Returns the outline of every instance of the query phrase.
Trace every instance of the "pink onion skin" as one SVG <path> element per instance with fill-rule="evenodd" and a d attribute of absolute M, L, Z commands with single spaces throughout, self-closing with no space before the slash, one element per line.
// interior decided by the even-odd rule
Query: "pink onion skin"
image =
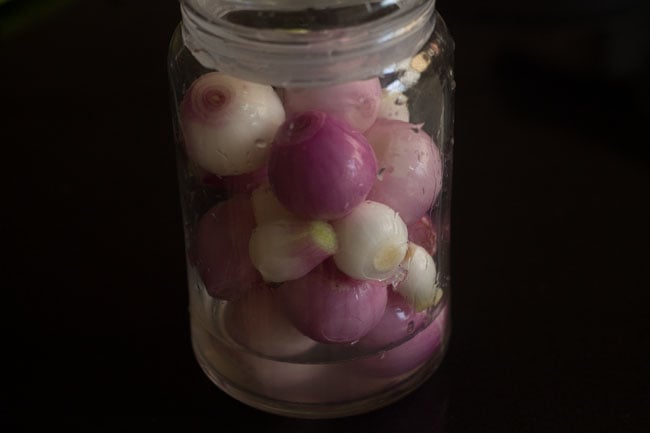
<path fill-rule="evenodd" d="M 434 320 L 424 329 L 417 333 L 414 337 L 402 344 L 385 352 L 357 361 L 356 368 L 361 374 L 378 377 L 394 377 L 409 372 L 424 363 L 443 347 L 445 336 L 449 322 L 448 307 L 444 306 Z"/>
<path fill-rule="evenodd" d="M 285 312 L 296 328 L 311 339 L 325 343 L 348 343 L 356 341 L 364 336 L 379 323 L 385 310 L 387 299 L 386 283 L 367 280 L 354 280 L 338 270 L 331 258 L 302 278 L 284 283 L 278 290 Z"/>
<path fill-rule="evenodd" d="M 437 227 L 429 215 L 425 215 L 410 225 L 408 227 L 408 240 L 424 248 L 431 256 L 435 256 L 437 249 Z"/>
<path fill-rule="evenodd" d="M 258 271 L 254 268 L 249 256 L 248 249 L 249 241 L 255 222 L 251 204 L 248 198 L 242 195 L 238 195 L 224 202 L 217 204 L 202 216 L 198 224 L 195 237 L 194 252 L 196 259 L 196 266 L 208 293 L 213 297 L 225 300 L 232 300 L 236 299 L 253 286 L 261 283 L 262 279 Z"/>
<path fill-rule="evenodd" d="M 396 120 L 380 119 L 365 133 L 374 150 L 377 158 L 378 170 L 377 179 L 367 199 L 386 204 L 398 212 L 407 225 L 413 223 L 430 209 L 442 186 L 442 164 L 439 150 L 429 135 L 419 126 Z"/>
<path fill-rule="evenodd" d="M 389 287 L 387 290 L 388 294 L 386 309 L 379 323 L 365 336 L 358 343 L 360 347 L 369 348 L 380 349 L 392 343 L 397 342 L 415 332 L 419 328 L 426 318 L 426 313 L 417 313 L 413 307 L 398 293 Z"/>
<path fill-rule="evenodd" d="M 331 86 L 308 88 L 287 88 L 283 94 L 283 99 L 287 117 L 306 111 L 315 110 L 323 111 L 332 116 L 346 122 L 357 131 L 363 132 L 370 128 L 375 121 L 379 112 L 381 96 L 381 88 L 378 78 L 352 82 Z"/>
<path fill-rule="evenodd" d="M 350 128 L 346 123 L 319 111 L 309 111 L 289 119 L 281 127 L 271 148 L 268 173 L 270 184 L 278 200 L 289 211 L 300 217 L 317 220 L 332 220 L 344 216 L 365 199 L 376 179 L 377 164 L 373 150 L 363 135 Z"/>

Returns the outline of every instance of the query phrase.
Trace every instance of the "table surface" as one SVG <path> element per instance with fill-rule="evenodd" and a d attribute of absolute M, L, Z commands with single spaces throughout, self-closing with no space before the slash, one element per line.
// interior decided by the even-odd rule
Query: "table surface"
<path fill-rule="evenodd" d="M 190 347 L 182 227 L 172 141 L 166 70 L 166 44 L 180 16 L 176 2 L 78 1 L 22 30 L 2 35 L 0 79 L 3 191 L 4 289 L 11 293 L 6 325 L 12 350 L 3 351 L 11 386 L 3 386 L 2 431 L 143 431 L 201 431 L 252 432 L 255 427 L 274 432 L 644 432 L 650 431 L 649 223 L 650 171 L 648 120 L 648 51 L 639 17 L 648 17 L 640 2 L 628 1 L 618 10 L 577 10 L 565 15 L 503 1 L 481 7 L 480 2 L 438 2 L 456 42 L 456 110 L 452 231 L 453 331 L 449 351 L 438 373 L 415 392 L 390 407 L 364 415 L 335 420 L 295 420 L 262 413 L 229 398 L 209 382 L 196 363 Z"/>

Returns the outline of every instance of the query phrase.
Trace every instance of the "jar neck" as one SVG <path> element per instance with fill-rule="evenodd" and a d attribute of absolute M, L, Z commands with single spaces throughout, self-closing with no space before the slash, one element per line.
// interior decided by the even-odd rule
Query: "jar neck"
<path fill-rule="evenodd" d="M 182 34 L 185 46 L 205 68 L 216 69 L 252 81 L 284 87 L 321 85 L 366 78 L 393 72 L 401 61 L 414 55 L 430 36 L 435 25 L 434 0 L 387 0 L 372 2 L 330 0 L 310 1 L 277 0 L 273 1 L 231 1 L 181 0 Z"/>

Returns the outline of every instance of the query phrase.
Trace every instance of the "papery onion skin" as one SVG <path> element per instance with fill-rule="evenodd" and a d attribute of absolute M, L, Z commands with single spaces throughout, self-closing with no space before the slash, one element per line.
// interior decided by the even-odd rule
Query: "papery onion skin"
<path fill-rule="evenodd" d="M 331 225 L 323 221 L 293 220 L 276 220 L 265 223 L 256 227 L 250 237 L 249 250 L 251 260 L 256 269 L 261 273 L 265 281 L 274 282 L 282 282 L 299 278 L 303 276 L 337 251 L 338 247 L 336 236 Z"/>
<path fill-rule="evenodd" d="M 242 80 L 217 72 L 212 72 L 199 77 L 188 90 L 180 106 L 180 119 L 186 150 L 189 158 L 208 172 L 221 176 L 237 175 L 252 172 L 262 167 L 267 161 L 271 143 L 278 127 L 285 119 L 284 107 L 272 87 Z"/>
<path fill-rule="evenodd" d="M 427 252 L 433 256 L 435 256 L 437 249 L 437 226 L 429 215 L 425 215 L 416 221 L 408 226 L 408 239 L 418 245 L 424 248 Z"/>
<path fill-rule="evenodd" d="M 402 93 L 383 90 L 381 94 L 380 109 L 377 117 L 379 118 L 397 120 L 409 122 L 410 116 L 408 105 L 408 98 Z"/>
<path fill-rule="evenodd" d="M 226 328 L 235 341 L 252 350 L 267 356 L 280 357 L 289 357 L 301 354 L 318 344 L 302 334 L 295 328 L 284 314 L 278 302 L 278 296 L 274 289 L 267 287 L 259 287 L 248 291 L 242 298 L 232 303 L 226 313 L 225 318 Z"/>
<path fill-rule="evenodd" d="M 260 274 L 253 266 L 248 253 L 248 246 L 250 237 L 255 224 L 252 208 L 248 198 L 242 195 L 238 195 L 224 202 L 217 204 L 202 216 L 198 223 L 195 235 L 193 250 L 196 260 L 196 267 L 208 293 L 213 297 L 225 300 L 237 299 L 246 291 L 260 283 L 262 279 Z"/>
<path fill-rule="evenodd" d="M 441 189 L 442 183 L 442 163 L 439 150 L 429 135 L 421 129 L 421 126 L 395 120 L 379 119 L 365 134 L 373 148 L 377 157 L 378 171 L 377 180 L 367 198 L 388 205 L 398 212 L 407 225 L 414 222 L 430 209 Z"/>
<path fill-rule="evenodd" d="M 333 220 L 348 214 L 353 208 L 363 201 L 375 182 L 377 165 L 373 150 L 363 135 L 353 130 L 345 123 L 319 111 L 309 111 L 287 120 L 280 129 L 272 146 L 269 163 L 269 181 L 278 200 L 292 213 L 302 218 L 324 220 Z"/>
<path fill-rule="evenodd" d="M 278 290 L 283 307 L 293 324 L 303 333 L 314 340 L 325 343 L 350 343 L 362 338 L 380 321 L 386 306 L 387 294 L 386 284 L 374 281 L 355 280 L 340 272 L 330 259 L 328 260 L 303 277 L 283 284 Z"/>
<path fill-rule="evenodd" d="M 406 254 L 408 245 L 408 235 L 406 226 L 398 214 L 389 207 L 383 204 L 367 200 L 360 204 L 348 216 L 332 222 L 339 244 L 339 250 L 334 256 L 334 260 L 339 269 L 350 277 L 358 279 L 385 280 L 394 274 Z"/>
<path fill-rule="evenodd" d="M 379 111 L 381 95 L 381 88 L 378 78 L 373 78 L 368 80 L 352 82 L 324 87 L 302 88 L 286 88 L 283 94 L 283 99 L 288 117 L 305 111 L 316 110 L 325 112 L 334 117 L 345 121 L 353 128 L 361 132 L 367 130 L 375 121 Z"/>
<path fill-rule="evenodd" d="M 437 353 L 442 351 L 445 343 L 445 336 L 448 331 L 449 321 L 448 306 L 443 306 L 436 318 L 425 328 L 421 330 L 409 340 L 394 348 L 370 357 L 357 361 L 353 367 L 361 374 L 376 377 L 394 377 L 409 372 L 420 366 Z"/>

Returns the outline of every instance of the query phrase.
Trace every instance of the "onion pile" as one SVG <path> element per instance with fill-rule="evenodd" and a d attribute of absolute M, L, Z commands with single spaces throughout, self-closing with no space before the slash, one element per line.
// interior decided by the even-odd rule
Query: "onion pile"
<path fill-rule="evenodd" d="M 229 197 L 202 215 L 195 232 L 190 254 L 209 296 L 229 301 L 224 326 L 235 341 L 255 353 L 280 358 L 300 356 L 318 344 L 358 344 L 367 350 L 382 350 L 392 344 L 407 340 L 380 358 L 372 357 L 358 362 L 375 375 L 401 374 L 421 364 L 439 347 L 444 326 L 440 319 L 419 332 L 429 309 L 439 301 L 440 293 L 436 283 L 436 226 L 429 214 L 441 189 L 442 167 L 439 149 L 421 126 L 409 123 L 408 97 L 400 93 L 382 91 L 378 79 L 305 89 L 281 88 L 281 98 L 272 87 L 245 81 L 216 72 L 204 75 L 191 85 L 181 104 L 180 120 L 191 174 L 208 193 Z"/>

